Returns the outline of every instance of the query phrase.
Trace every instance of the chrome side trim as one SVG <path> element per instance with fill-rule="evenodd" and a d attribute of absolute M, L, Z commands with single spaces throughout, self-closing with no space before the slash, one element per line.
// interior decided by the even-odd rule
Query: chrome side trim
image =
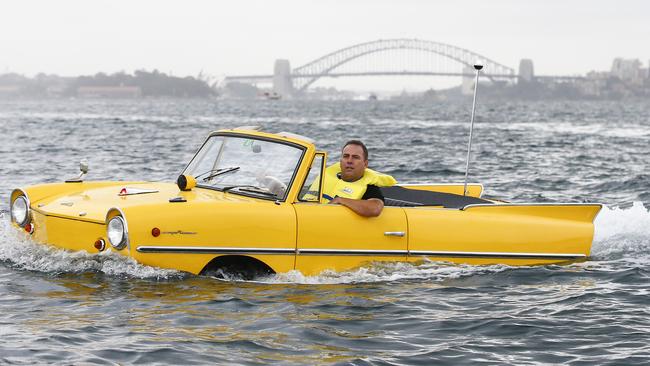
<path fill-rule="evenodd" d="M 449 251 L 409 251 L 409 255 L 420 256 L 449 257 L 471 257 L 494 258 L 510 258 L 533 259 L 563 259 L 586 258 L 586 254 L 568 253 L 528 253 L 506 252 L 471 252 Z"/>
<path fill-rule="evenodd" d="M 588 257 L 584 254 L 544 253 L 489 252 L 467 252 L 445 251 L 419 251 L 397 250 L 374 250 L 354 249 L 350 250 L 338 249 L 309 249 L 279 248 L 235 247 L 213 247 L 191 246 L 139 246 L 135 249 L 141 253 L 174 253 L 197 254 L 221 254 L 274 255 L 286 255 L 290 254 L 309 255 L 364 256 L 402 256 L 406 255 L 417 256 L 446 257 L 487 258 L 543 259 L 578 259 Z"/>
<path fill-rule="evenodd" d="M 176 253 L 199 254 L 295 254 L 296 252 L 295 248 L 263 248 L 229 247 L 209 247 L 187 246 L 139 246 L 135 249 L 141 253 Z"/>
<path fill-rule="evenodd" d="M 397 186 L 460 186 L 464 185 L 464 183 L 398 183 Z M 468 183 L 468 186 L 479 186 L 483 187 L 483 183 Z"/>
<path fill-rule="evenodd" d="M 383 235 L 388 236 L 403 237 L 405 236 L 405 232 L 403 231 L 388 231 L 383 233 L 385 234 Z"/>
<path fill-rule="evenodd" d="M 407 255 L 409 251 L 405 250 L 373 250 L 353 249 L 349 250 L 341 249 L 299 249 L 297 254 L 312 255 L 340 255 L 367 256 L 371 255 L 378 256 L 394 256 Z"/>
<path fill-rule="evenodd" d="M 603 204 L 599 203 L 554 203 L 547 202 L 543 203 L 506 203 L 484 204 L 473 204 L 467 205 L 459 209 L 464 211 L 476 207 L 493 207 L 516 206 L 598 206 L 603 207 Z"/>
<path fill-rule="evenodd" d="M 371 250 L 349 250 L 327 249 L 305 249 L 297 250 L 293 248 L 267 248 L 233 247 L 197 247 L 191 246 L 185 247 L 173 246 L 137 246 L 136 251 L 143 253 L 176 253 L 199 254 L 292 254 L 315 255 L 360 255 L 367 256 L 371 255 L 378 256 L 392 256 L 407 255 L 407 250 L 387 250 L 383 251 Z"/>

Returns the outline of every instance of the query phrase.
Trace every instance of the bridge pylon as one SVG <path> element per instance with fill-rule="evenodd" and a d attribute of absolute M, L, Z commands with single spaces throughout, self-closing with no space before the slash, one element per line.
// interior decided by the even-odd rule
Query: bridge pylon
<path fill-rule="evenodd" d="M 273 83 L 273 91 L 283 98 L 289 98 L 293 95 L 294 91 L 293 81 L 291 75 L 291 69 L 289 60 L 283 59 L 277 59 L 274 66 Z"/>
<path fill-rule="evenodd" d="M 531 59 L 521 59 L 520 61 L 519 68 L 519 72 L 518 74 L 519 78 L 519 82 L 530 82 L 534 80 L 535 78 L 533 62 Z"/>

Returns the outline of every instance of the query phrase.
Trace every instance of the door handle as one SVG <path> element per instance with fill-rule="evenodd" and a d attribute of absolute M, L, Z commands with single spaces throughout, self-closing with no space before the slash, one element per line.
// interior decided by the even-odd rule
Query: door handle
<path fill-rule="evenodd" d="M 401 231 L 386 231 L 388 232 L 384 232 L 385 237 L 386 236 L 390 236 L 403 237 L 405 236 L 405 232 Z"/>

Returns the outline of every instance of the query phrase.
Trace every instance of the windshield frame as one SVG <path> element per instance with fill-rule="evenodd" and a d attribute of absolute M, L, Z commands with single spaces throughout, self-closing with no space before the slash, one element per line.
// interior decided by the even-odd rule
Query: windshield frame
<path fill-rule="evenodd" d="M 231 132 L 213 132 L 208 136 L 183 169 L 181 173 L 183 175 L 211 138 L 218 136 L 252 139 L 268 142 L 281 144 L 293 147 L 298 149 L 301 151 L 300 156 L 295 167 L 285 193 L 283 197 L 273 197 L 261 194 L 256 194 L 249 191 L 245 191 L 234 189 L 227 190 L 227 193 L 231 193 L 243 196 L 259 199 L 280 202 L 286 202 L 293 187 L 298 173 L 302 165 L 308 147 L 299 144 L 270 137 L 261 136 L 243 133 Z M 219 187 L 203 185 L 198 182 L 196 186 L 198 188 L 214 190 L 222 192 L 224 187 Z"/>

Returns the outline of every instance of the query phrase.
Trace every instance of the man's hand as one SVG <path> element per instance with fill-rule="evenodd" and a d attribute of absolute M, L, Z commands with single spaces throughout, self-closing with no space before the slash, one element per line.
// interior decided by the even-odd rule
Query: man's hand
<path fill-rule="evenodd" d="M 379 216 L 384 207 L 384 203 L 380 199 L 372 198 L 365 200 L 361 200 L 338 197 L 338 196 L 329 202 L 331 204 L 340 204 L 350 209 L 360 216 L 369 217 L 375 217 Z"/>

